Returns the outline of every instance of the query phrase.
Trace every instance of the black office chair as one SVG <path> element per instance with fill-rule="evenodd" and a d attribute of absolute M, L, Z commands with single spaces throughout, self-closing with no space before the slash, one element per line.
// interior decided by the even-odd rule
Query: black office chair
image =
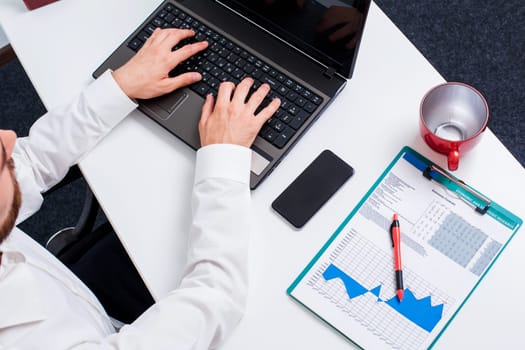
<path fill-rule="evenodd" d="M 95 294 L 110 316 L 124 323 L 131 323 L 143 312 L 155 302 L 121 244 L 109 222 L 105 222 L 95 228 L 95 225 L 100 206 L 90 188 L 86 185 L 83 208 L 75 226 L 61 229 L 50 237 L 44 246 L 74 272 Z M 79 167 L 73 166 L 64 179 L 44 194 L 46 196 L 82 177 Z M 125 290 L 125 293 L 115 294 L 116 290 Z M 86 259 L 91 255 L 90 263 L 86 264 Z M 110 288 L 101 288 L 102 283 Z M 115 259 L 105 259 L 109 255 Z M 91 258 L 96 255 L 96 259 Z M 93 270 L 98 272 L 93 274 Z"/>
<path fill-rule="evenodd" d="M 48 250 L 67 266 L 70 267 L 102 238 L 113 231 L 110 224 L 106 222 L 96 229 L 94 227 L 99 210 L 99 205 L 94 195 L 86 184 L 83 207 L 75 226 L 61 229 L 50 237 L 45 244 L 46 249 Z M 45 193 L 44 197 L 64 187 L 81 178 L 82 176 L 78 166 L 73 166 L 63 180 Z"/>

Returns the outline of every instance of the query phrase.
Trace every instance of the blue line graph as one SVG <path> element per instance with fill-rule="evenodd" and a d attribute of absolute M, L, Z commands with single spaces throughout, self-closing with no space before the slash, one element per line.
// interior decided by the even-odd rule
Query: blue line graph
<path fill-rule="evenodd" d="M 365 287 L 331 263 L 322 274 L 325 280 L 340 279 L 343 283 L 350 299 L 356 298 L 369 292 L 377 297 L 377 302 L 383 302 L 415 324 L 428 332 L 432 331 L 436 325 L 441 319 L 443 312 L 443 303 L 432 307 L 430 295 L 421 299 L 417 299 L 410 289 L 404 289 L 404 298 L 401 303 L 395 295 L 386 301 L 380 298 L 381 284 L 370 290 Z"/>

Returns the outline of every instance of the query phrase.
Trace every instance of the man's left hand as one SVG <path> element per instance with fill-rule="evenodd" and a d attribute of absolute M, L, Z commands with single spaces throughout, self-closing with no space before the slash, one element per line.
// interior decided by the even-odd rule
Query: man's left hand
<path fill-rule="evenodd" d="M 186 45 L 176 51 L 172 51 L 173 47 L 183 40 L 196 35 L 192 30 L 174 29 L 158 29 L 158 27 L 137 53 L 125 64 L 117 70 L 113 72 L 113 77 L 127 96 L 133 99 L 146 99 L 160 96 L 180 88 L 194 83 L 202 79 L 201 74 L 196 72 L 189 72 L 173 77 L 169 77 L 168 73 L 182 62 L 201 51 L 207 48 L 208 43 L 204 41 Z"/>

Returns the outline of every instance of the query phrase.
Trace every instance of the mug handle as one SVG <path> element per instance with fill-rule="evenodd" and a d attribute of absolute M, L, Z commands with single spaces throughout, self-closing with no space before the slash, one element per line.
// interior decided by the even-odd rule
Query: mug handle
<path fill-rule="evenodd" d="M 458 169 L 459 161 L 459 157 L 460 157 L 458 149 L 451 149 L 448 155 L 448 169 L 452 171 L 454 171 Z"/>

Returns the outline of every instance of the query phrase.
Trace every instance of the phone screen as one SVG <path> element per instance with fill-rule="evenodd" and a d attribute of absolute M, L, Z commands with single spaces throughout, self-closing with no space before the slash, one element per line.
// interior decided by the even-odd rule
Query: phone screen
<path fill-rule="evenodd" d="M 276 198 L 272 204 L 272 208 L 297 228 L 301 228 L 354 173 L 354 169 L 349 165 L 329 150 L 325 150 Z"/>

